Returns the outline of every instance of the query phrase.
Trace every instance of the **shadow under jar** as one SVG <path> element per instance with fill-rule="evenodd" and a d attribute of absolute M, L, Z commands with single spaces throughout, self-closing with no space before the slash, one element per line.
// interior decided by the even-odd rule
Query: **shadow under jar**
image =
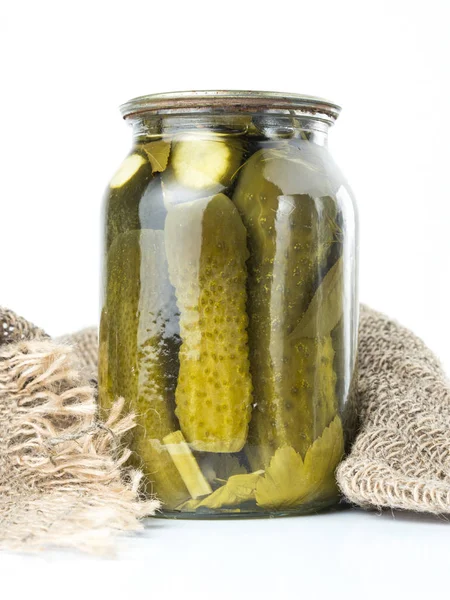
<path fill-rule="evenodd" d="M 110 182 L 104 205 L 103 297 L 100 329 L 99 392 L 101 410 L 107 410 L 120 395 L 137 415 L 137 425 L 129 437 L 133 464 L 142 468 L 148 482 L 147 490 L 162 499 L 164 515 L 196 518 L 271 516 L 306 513 L 332 505 L 338 500 L 334 471 L 344 452 L 343 408 L 349 395 L 355 367 L 357 322 L 356 272 L 357 268 L 356 211 L 351 191 L 327 149 L 328 128 L 338 116 L 340 107 L 319 98 L 275 93 L 214 91 L 161 94 L 137 98 L 122 106 L 123 117 L 133 126 L 133 148 Z"/>

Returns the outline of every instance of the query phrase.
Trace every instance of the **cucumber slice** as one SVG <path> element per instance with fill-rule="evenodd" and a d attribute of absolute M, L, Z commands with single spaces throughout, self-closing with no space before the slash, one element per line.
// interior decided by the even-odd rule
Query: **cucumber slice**
<path fill-rule="evenodd" d="M 176 412 L 183 432 L 191 447 L 197 450 L 211 452 L 238 452 L 246 441 L 251 408 L 252 388 L 249 370 L 246 303 L 246 262 L 248 255 L 246 244 L 246 232 L 235 206 L 225 195 L 219 194 L 213 197 L 178 205 L 170 209 L 166 221 L 166 244 L 170 278 L 175 288 L 180 316 L 180 329 L 182 341 L 179 358 L 180 369 L 176 394 Z"/>
<path fill-rule="evenodd" d="M 191 139 L 187 138 L 174 144 L 171 162 L 175 178 L 180 185 L 195 190 L 212 190 L 229 187 L 233 177 L 239 168 L 242 156 L 242 147 L 239 140 L 227 141 L 223 138 L 199 139 Z"/>
<path fill-rule="evenodd" d="M 144 158 L 138 154 L 131 154 L 124 160 L 119 168 L 111 180 L 109 186 L 112 189 L 120 188 L 132 178 L 135 174 L 146 162 Z"/>

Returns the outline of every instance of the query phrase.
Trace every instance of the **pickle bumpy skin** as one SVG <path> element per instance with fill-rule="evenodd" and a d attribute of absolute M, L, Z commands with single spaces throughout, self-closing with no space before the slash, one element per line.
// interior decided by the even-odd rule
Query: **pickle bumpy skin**
<path fill-rule="evenodd" d="M 169 454 L 162 441 L 164 437 L 179 429 L 174 412 L 174 394 L 178 370 L 177 354 L 179 345 L 177 311 L 173 290 L 168 277 L 163 231 L 137 230 L 119 234 L 111 245 L 108 255 L 106 281 L 106 295 L 101 325 L 100 338 L 102 342 L 101 352 L 107 354 L 107 361 L 100 359 L 100 404 L 105 409 L 119 396 L 123 396 L 129 409 L 136 413 L 137 426 L 131 434 L 130 448 L 134 451 L 137 462 L 154 486 L 154 491 L 167 508 L 173 508 L 190 496 Z"/>
<path fill-rule="evenodd" d="M 330 405 L 335 405 L 333 358 L 333 349 L 329 338 L 290 341 L 289 336 L 299 323 L 313 296 L 318 282 L 325 268 L 333 241 L 333 220 L 336 213 L 334 201 L 330 198 L 315 199 L 301 190 L 293 189 L 292 181 L 298 181 L 298 161 L 290 158 L 296 154 L 278 149 L 264 149 L 255 153 L 242 168 L 233 198 L 247 229 L 250 258 L 248 262 L 248 295 L 250 356 L 255 402 L 249 435 L 248 455 L 253 469 L 265 468 L 277 447 L 289 445 L 302 455 L 329 422 Z M 270 162 L 270 182 L 266 177 L 266 166 Z"/>
<path fill-rule="evenodd" d="M 275 451 L 280 447 L 288 445 L 304 456 L 307 450 L 334 418 L 337 410 L 335 393 L 336 377 L 333 367 L 334 352 L 330 335 L 323 338 L 306 338 L 285 349 L 282 380 L 275 390 L 278 395 L 263 399 L 262 407 L 258 411 L 259 402 L 254 410 L 251 433 L 249 458 L 254 469 L 257 464 L 268 465 Z"/>
<path fill-rule="evenodd" d="M 251 409 L 252 388 L 249 370 L 246 303 L 246 262 L 248 255 L 246 244 L 246 232 L 235 206 L 227 196 L 220 194 L 212 197 L 178 205 L 170 209 L 166 221 L 166 243 L 170 278 L 175 288 L 180 316 L 180 330 L 182 342 L 179 356 L 180 368 L 176 393 L 176 412 L 183 432 L 192 449 L 211 452 L 236 452 L 242 449 L 246 441 Z"/>

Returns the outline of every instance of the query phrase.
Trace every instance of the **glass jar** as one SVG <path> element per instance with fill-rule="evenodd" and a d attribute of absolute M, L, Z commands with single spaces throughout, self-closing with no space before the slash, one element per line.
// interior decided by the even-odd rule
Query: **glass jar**
<path fill-rule="evenodd" d="M 133 99 L 122 107 L 123 117 L 133 126 L 133 148 L 110 182 L 104 205 L 104 232 L 103 295 L 100 331 L 99 394 L 101 407 L 107 410 L 120 395 L 137 415 L 137 425 L 129 438 L 133 463 L 145 471 L 148 492 L 160 497 L 165 515 L 186 517 L 269 516 L 311 512 L 335 503 L 339 497 L 333 473 L 345 450 L 341 415 L 351 387 L 356 355 L 357 302 L 356 283 L 357 259 L 356 210 L 350 189 L 327 148 L 328 129 L 341 111 L 336 105 L 318 98 L 277 93 L 216 91 L 161 94 Z"/>

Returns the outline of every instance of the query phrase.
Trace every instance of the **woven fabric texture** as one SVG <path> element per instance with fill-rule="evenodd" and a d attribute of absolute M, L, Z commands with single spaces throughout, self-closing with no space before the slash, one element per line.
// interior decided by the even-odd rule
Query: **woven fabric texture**
<path fill-rule="evenodd" d="M 0 346 L 10 343 L 17 342 L 23 340 L 40 339 L 49 337 L 43 330 L 37 327 L 30 322 L 14 313 L 13 311 L 6 308 L 0 307 Z"/>
<path fill-rule="evenodd" d="M 54 545 L 76 548 L 93 552 L 111 552 L 114 548 L 114 537 L 121 532 L 142 529 L 141 517 L 154 514 L 160 503 L 154 499 L 142 500 L 139 494 L 141 472 L 123 467 L 131 453 L 121 445 L 121 437 L 134 426 L 133 414 L 122 416 L 123 401 L 119 400 L 112 409 L 105 423 L 97 419 L 96 390 L 81 372 L 80 365 L 89 366 L 97 342 L 85 332 L 80 343 L 77 336 L 72 340 L 73 347 L 50 340 L 43 331 L 8 310 L 0 310 L 0 327 L 7 332 L 0 345 L 0 548 L 30 551 Z"/>
<path fill-rule="evenodd" d="M 79 364 L 79 369 L 84 376 L 91 380 L 97 380 L 98 348 L 98 336 L 96 327 L 89 327 L 72 334 L 66 335 L 56 339 L 57 341 L 64 344 L 69 344 L 73 349 L 77 357 Z"/>
<path fill-rule="evenodd" d="M 366 307 L 361 308 L 359 342 L 359 367 L 357 391 L 354 401 L 359 431 L 350 453 L 337 469 L 337 479 L 342 492 L 349 501 L 363 507 L 386 507 L 433 513 L 450 513 L 450 384 L 438 360 L 422 341 L 407 329 L 385 316 Z"/>

